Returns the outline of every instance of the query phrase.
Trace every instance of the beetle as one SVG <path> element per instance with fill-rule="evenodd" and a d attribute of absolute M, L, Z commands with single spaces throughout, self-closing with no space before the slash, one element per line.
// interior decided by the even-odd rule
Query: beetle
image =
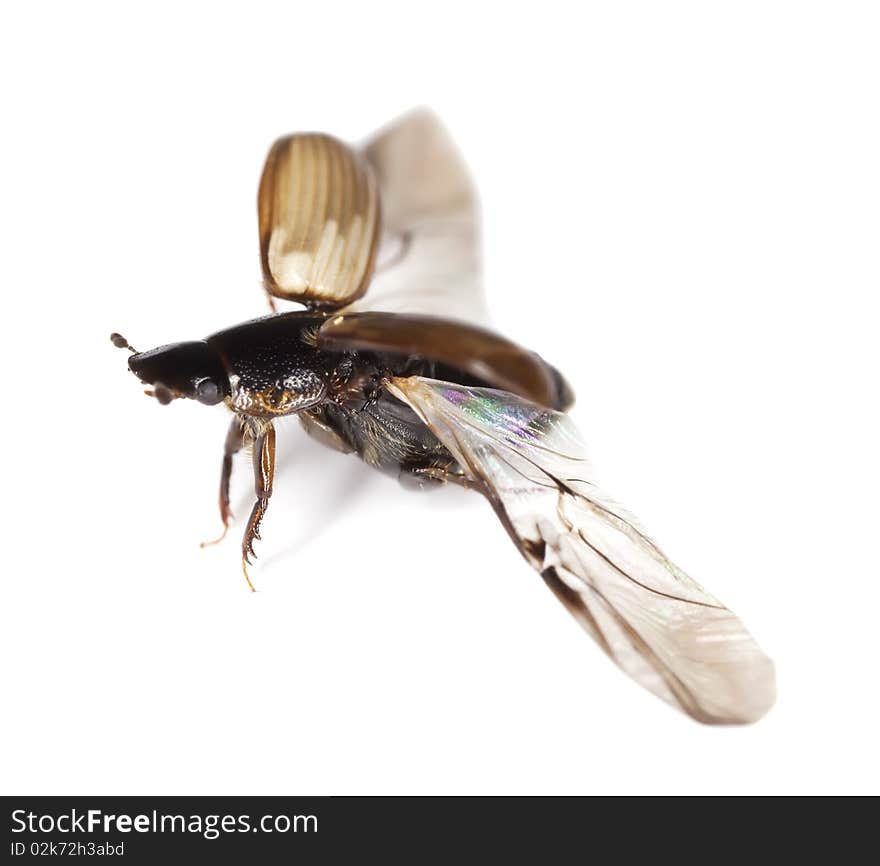
<path fill-rule="evenodd" d="M 485 495 L 522 555 L 612 660 L 651 692 L 704 723 L 743 723 L 762 717 L 775 700 L 774 668 L 739 619 L 670 561 L 631 516 L 597 485 L 579 433 L 566 413 L 574 394 L 562 374 L 543 358 L 490 330 L 481 291 L 476 195 L 466 169 L 446 130 L 430 112 L 411 112 L 358 147 L 321 133 L 288 135 L 275 142 L 267 157 L 258 190 L 259 237 L 264 286 L 273 313 L 195 340 L 138 352 L 117 332 L 110 336 L 116 346 L 130 349 L 129 368 L 161 404 L 184 397 L 208 405 L 225 404 L 233 414 L 223 451 L 219 503 L 224 538 L 230 522 L 229 488 L 234 454 L 252 444 L 255 500 L 242 540 L 241 565 L 247 579 L 273 488 L 276 417 L 296 415 L 310 435 L 416 487 L 454 483 Z M 298 302 L 305 309 L 277 312 L 275 299 Z"/>

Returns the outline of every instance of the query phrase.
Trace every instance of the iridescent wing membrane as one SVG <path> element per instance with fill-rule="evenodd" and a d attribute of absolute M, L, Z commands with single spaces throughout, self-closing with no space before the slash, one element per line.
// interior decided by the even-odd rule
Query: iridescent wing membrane
<path fill-rule="evenodd" d="M 772 706 L 775 694 L 774 668 L 739 619 L 668 560 L 632 517 L 597 486 L 577 430 L 569 417 L 499 390 L 469 388 L 415 377 L 394 379 L 389 387 L 397 397 L 410 405 L 479 486 L 522 553 L 579 622 L 622 669 L 647 689 L 700 721 L 710 723 L 743 723 L 757 720 Z"/>

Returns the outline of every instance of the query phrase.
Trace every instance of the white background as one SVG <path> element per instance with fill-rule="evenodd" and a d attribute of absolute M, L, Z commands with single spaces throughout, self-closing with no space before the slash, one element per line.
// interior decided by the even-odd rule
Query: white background
<path fill-rule="evenodd" d="M 443 3 L 20 4 L 0 24 L 3 121 L 0 168 L 3 417 L 2 786 L 4 793 L 878 793 L 878 350 L 880 163 L 878 20 L 872 3 Z M 778 665 L 779 705 L 755 727 L 703 728 L 642 691 L 608 662 L 524 563 L 481 498 L 456 490 L 418 495 L 307 439 L 294 421 L 280 428 L 281 467 L 250 595 L 238 569 L 239 522 L 224 546 L 201 552 L 197 543 L 219 529 L 215 503 L 225 411 L 181 402 L 164 408 L 144 398 L 107 334 L 118 329 L 140 348 L 205 334 L 262 312 L 254 195 L 264 153 L 279 133 L 318 128 L 354 140 L 418 103 L 440 112 L 469 161 L 484 201 L 486 282 L 497 327 L 560 365 L 579 392 L 575 413 L 607 488 L 636 512 L 675 560 L 741 615 Z M 239 517 L 250 508 L 251 473 L 241 460 L 232 500 Z"/>

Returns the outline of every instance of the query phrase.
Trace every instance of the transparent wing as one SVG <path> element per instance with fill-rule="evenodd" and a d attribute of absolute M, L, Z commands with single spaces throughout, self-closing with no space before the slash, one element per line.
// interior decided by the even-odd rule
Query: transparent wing
<path fill-rule="evenodd" d="M 345 311 L 375 311 L 433 315 L 480 324 L 488 324 L 488 314 L 483 293 L 479 249 L 479 219 L 476 193 L 465 166 L 448 133 L 433 114 L 423 109 L 407 114 L 371 139 L 362 150 L 377 176 L 381 200 L 383 240 L 374 277 L 366 297 L 351 304 Z"/>
<path fill-rule="evenodd" d="M 653 693 L 704 723 L 744 723 L 756 720 L 769 710 L 775 700 L 775 670 L 738 618 L 668 560 L 632 517 L 597 486 L 578 431 L 566 415 L 535 405 L 503 391 L 470 388 L 414 377 L 393 379 L 389 389 L 418 413 L 489 499 L 522 554 L 602 648 L 628 674 Z"/>

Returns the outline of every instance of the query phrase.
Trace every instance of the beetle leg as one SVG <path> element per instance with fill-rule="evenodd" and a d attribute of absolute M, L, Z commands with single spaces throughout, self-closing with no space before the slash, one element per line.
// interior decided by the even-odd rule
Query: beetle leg
<path fill-rule="evenodd" d="M 200 543 L 202 548 L 219 543 L 225 538 L 230 520 L 233 516 L 230 509 L 230 484 L 233 462 L 233 455 L 239 451 L 243 444 L 243 427 L 240 419 L 235 416 L 230 425 L 225 440 L 219 494 L 219 504 L 221 519 L 223 523 L 223 531 L 217 539 Z"/>
<path fill-rule="evenodd" d="M 354 449 L 337 431 L 328 424 L 323 418 L 306 410 L 296 414 L 308 435 L 326 446 L 344 453 L 351 453 Z"/>
<path fill-rule="evenodd" d="M 268 505 L 272 492 L 275 458 L 275 431 L 270 422 L 257 431 L 254 439 L 253 462 L 256 500 L 242 542 L 242 569 L 249 586 L 254 590 L 248 575 L 247 567 L 251 562 L 251 557 L 256 558 L 253 545 L 255 540 L 260 540 L 260 525 Z"/>
<path fill-rule="evenodd" d="M 448 483 L 454 483 L 466 489 L 476 489 L 477 486 L 472 479 L 459 469 L 451 466 L 430 466 L 428 467 L 416 467 L 400 470 L 399 481 L 404 487 L 412 489 L 422 489 L 429 484 L 433 486 Z"/>

